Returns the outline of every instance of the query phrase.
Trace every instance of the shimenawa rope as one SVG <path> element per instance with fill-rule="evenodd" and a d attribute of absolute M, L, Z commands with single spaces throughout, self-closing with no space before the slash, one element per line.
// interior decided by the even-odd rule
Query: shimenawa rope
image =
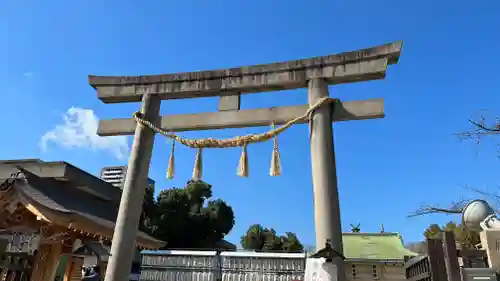
<path fill-rule="evenodd" d="M 200 149 L 207 148 L 224 148 L 241 147 L 253 143 L 263 142 L 271 139 L 280 134 L 293 125 L 298 122 L 308 118 L 315 110 L 324 105 L 338 101 L 338 99 L 326 98 L 322 98 L 311 107 L 302 115 L 287 122 L 282 126 L 273 128 L 267 132 L 258 134 L 252 134 L 244 136 L 239 136 L 227 139 L 216 139 L 212 138 L 196 139 L 187 139 L 156 126 L 151 122 L 143 118 L 142 112 L 138 111 L 133 114 L 135 121 L 166 137 L 182 144 L 188 147 Z"/>
<path fill-rule="evenodd" d="M 142 114 L 139 110 L 133 114 L 134 119 L 139 123 L 164 136 L 172 140 L 172 148 L 167 171 L 167 178 L 171 180 L 174 176 L 174 155 L 175 141 L 189 147 L 197 149 L 196 158 L 192 178 L 196 180 L 200 180 L 202 176 L 202 150 L 205 148 L 221 148 L 242 147 L 242 153 L 240 157 L 237 173 L 239 176 L 248 177 L 248 162 L 247 145 L 252 143 L 263 142 L 274 138 L 273 147 L 273 152 L 271 161 L 270 176 L 281 176 L 280 156 L 277 141 L 277 136 L 296 123 L 310 117 L 315 110 L 324 105 L 338 101 L 337 99 L 323 98 L 319 100 L 302 115 L 295 118 L 287 122 L 282 126 L 277 128 L 273 121 L 271 130 L 265 133 L 233 137 L 235 138 L 217 140 L 213 138 L 197 139 L 186 139 L 166 130 L 157 127 L 151 122 L 143 118 Z"/>

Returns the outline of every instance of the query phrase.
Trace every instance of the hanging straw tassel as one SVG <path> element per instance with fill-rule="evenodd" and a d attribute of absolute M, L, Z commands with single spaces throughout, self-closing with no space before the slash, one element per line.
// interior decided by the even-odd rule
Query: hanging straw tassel
<path fill-rule="evenodd" d="M 193 169 L 193 174 L 192 176 L 193 180 L 201 180 L 202 176 L 202 167 L 203 169 L 202 160 L 202 148 L 198 148 L 197 150 L 194 168 Z"/>
<path fill-rule="evenodd" d="M 272 176 L 280 176 L 282 173 L 280 161 L 280 153 L 278 147 L 278 145 L 277 136 L 274 136 L 273 141 L 273 150 L 272 155 L 269 175 Z M 274 123 L 273 122 L 272 127 L 274 130 L 276 127 Z"/>
<path fill-rule="evenodd" d="M 175 140 L 172 140 L 171 154 L 169 159 L 167 171 L 167 179 L 173 179 L 175 174 L 175 165 L 174 167 L 175 161 L 174 151 L 175 149 Z"/>
<path fill-rule="evenodd" d="M 242 154 L 241 154 L 239 162 L 237 175 L 241 177 L 248 177 L 248 161 L 247 146 L 245 143 L 242 148 Z"/>

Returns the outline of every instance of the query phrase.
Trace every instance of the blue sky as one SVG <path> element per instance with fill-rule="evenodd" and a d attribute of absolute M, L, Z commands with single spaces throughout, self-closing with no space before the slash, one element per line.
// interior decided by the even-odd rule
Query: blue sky
<path fill-rule="evenodd" d="M 498 160 L 493 142 L 478 146 L 470 142 L 461 142 L 452 134 L 468 128 L 467 118 L 478 115 L 480 109 L 488 109 L 490 114 L 498 113 L 500 101 L 498 80 L 500 57 L 495 48 L 500 30 L 499 3 L 489 0 L 473 5 L 467 1 L 328 1 L 324 0 L 182 1 L 106 1 L 2 0 L 0 4 L 0 76 L 3 117 L 0 128 L 3 133 L 0 149 L 0 159 L 41 158 L 45 160 L 63 160 L 96 174 L 102 166 L 127 163 L 113 156 L 124 143 L 114 139 L 104 141 L 88 135 L 93 114 L 101 118 L 129 117 L 139 104 L 102 104 L 87 82 L 87 75 L 140 75 L 213 69 L 310 57 L 363 48 L 398 40 L 405 40 L 400 63 L 390 67 L 386 80 L 329 87 L 331 96 L 346 100 L 385 98 L 386 119 L 348 122 L 335 125 L 335 140 L 343 229 L 349 231 L 349 224 L 361 223 L 362 231 L 378 231 L 382 222 L 386 231 L 400 232 L 406 241 L 420 240 L 425 227 L 432 222 L 443 223 L 452 218 L 443 215 L 408 219 L 407 214 L 424 202 L 444 204 L 466 194 L 463 185 L 494 189 L 497 185 Z M 214 185 L 214 195 L 232 205 L 236 214 L 236 224 L 228 239 L 236 243 L 249 225 L 256 223 L 275 228 L 278 232 L 293 231 L 307 244 L 314 244 L 313 202 L 307 125 L 297 125 L 279 137 L 284 176 L 268 177 L 272 143 L 249 146 L 250 178 L 236 177 L 239 149 L 206 151 L 204 156 L 204 180 Z M 164 179 L 170 148 L 164 138 L 157 136 L 150 175 L 160 188 L 181 187 L 191 175 L 195 152 L 185 148 L 177 148 L 176 179 L 169 181 Z M 305 90 L 245 95 L 242 99 L 242 108 L 305 104 L 307 99 Z M 72 125 L 87 128 L 77 132 L 78 139 L 67 140 L 73 131 L 64 130 L 66 138 L 49 142 L 45 150 L 40 149 L 41 137 L 63 123 L 63 115 L 72 107 L 83 115 Z M 217 99 L 163 101 L 162 114 L 216 111 Z M 225 137 L 263 131 L 268 128 L 255 128 L 182 134 L 189 137 Z"/>

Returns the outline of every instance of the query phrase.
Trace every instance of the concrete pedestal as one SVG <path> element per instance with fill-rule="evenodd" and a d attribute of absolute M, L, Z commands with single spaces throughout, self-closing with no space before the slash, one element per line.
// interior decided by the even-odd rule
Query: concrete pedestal
<path fill-rule="evenodd" d="M 500 273 L 500 229 L 489 229 L 481 232 L 480 236 L 482 247 L 486 252 L 490 268 L 494 268 L 497 273 Z"/>

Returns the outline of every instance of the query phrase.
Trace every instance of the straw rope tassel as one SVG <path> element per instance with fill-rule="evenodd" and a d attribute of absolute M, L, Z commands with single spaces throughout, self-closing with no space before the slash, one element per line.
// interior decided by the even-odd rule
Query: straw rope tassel
<path fill-rule="evenodd" d="M 193 174 L 192 176 L 193 180 L 201 180 L 202 176 L 202 170 L 203 166 L 202 159 L 202 148 L 198 148 L 197 150 L 195 162 L 193 170 Z"/>
<path fill-rule="evenodd" d="M 278 145 L 277 134 L 273 139 L 273 150 L 271 160 L 270 171 L 269 175 L 272 176 L 279 176 L 282 174 L 279 147 L 278 149 Z M 276 128 L 275 124 L 273 122 L 272 127 L 274 131 Z"/>
<path fill-rule="evenodd" d="M 167 179 L 173 179 L 175 174 L 175 158 L 174 154 L 175 146 L 175 140 L 172 140 L 171 154 L 169 158 L 168 166 L 167 171 Z"/>
<path fill-rule="evenodd" d="M 242 152 L 240 157 L 239 162 L 238 168 L 237 175 L 241 177 L 248 177 L 249 172 L 248 171 L 248 159 L 247 148 L 247 144 L 244 144 L 242 147 Z"/>

